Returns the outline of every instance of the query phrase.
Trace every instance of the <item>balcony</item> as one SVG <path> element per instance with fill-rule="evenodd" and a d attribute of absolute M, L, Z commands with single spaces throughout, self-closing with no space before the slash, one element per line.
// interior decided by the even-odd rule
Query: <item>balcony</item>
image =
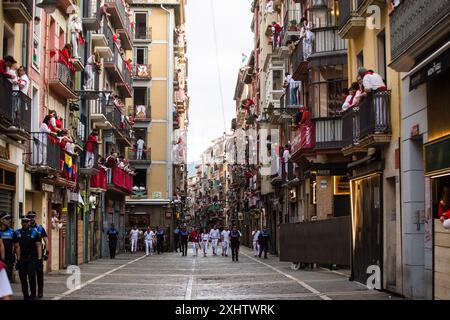
<path fill-rule="evenodd" d="M 135 105 L 135 119 L 134 117 L 135 122 L 146 122 L 151 121 L 151 106 L 141 105 Z"/>
<path fill-rule="evenodd" d="M 109 17 L 112 24 L 118 31 L 123 29 L 124 31 L 121 35 L 121 41 L 131 41 L 132 35 L 131 24 L 129 18 L 127 14 L 126 9 L 122 0 L 106 0 L 105 2 L 108 6 L 108 12 L 112 15 Z M 132 41 L 131 43 L 131 47 L 126 49 L 131 49 L 132 45 Z"/>
<path fill-rule="evenodd" d="M 315 150 L 319 150 L 342 149 L 343 145 L 342 132 L 342 128 L 343 122 L 341 117 L 333 117 L 329 118 L 319 118 L 313 119 L 315 136 Z"/>
<path fill-rule="evenodd" d="M 112 111 L 108 108 L 106 100 L 102 98 L 100 98 L 93 101 L 91 101 L 90 110 L 91 114 L 90 115 L 91 120 L 96 128 L 105 129 L 111 129 L 112 127 L 112 123 L 108 120 L 108 116 L 107 115 Z M 111 108 L 116 108 L 113 106 L 111 106 Z"/>
<path fill-rule="evenodd" d="M 131 74 L 126 63 L 125 62 L 122 57 L 117 46 L 114 43 L 110 44 L 110 49 L 112 46 L 113 54 L 112 59 L 104 60 L 104 67 L 109 73 L 113 81 L 116 82 L 117 89 L 120 90 L 123 97 L 132 97 L 132 83 Z"/>
<path fill-rule="evenodd" d="M 330 55 L 335 55 L 336 53 L 340 53 L 345 54 L 347 49 L 347 44 L 346 40 L 341 38 L 338 33 L 338 27 L 324 27 L 326 28 L 315 29 L 314 32 L 315 38 L 312 53 L 310 56 L 311 59 L 316 58 L 322 57 Z M 326 65 L 333 63 L 330 61 L 323 64 Z"/>
<path fill-rule="evenodd" d="M 107 114 L 107 120 L 112 123 L 115 130 L 117 139 L 123 141 L 128 147 L 132 147 L 133 143 L 133 132 L 131 126 L 128 122 L 126 118 L 118 108 L 114 106 L 113 111 Z"/>
<path fill-rule="evenodd" d="M 51 58 L 50 65 L 49 85 L 50 89 L 60 97 L 66 99 L 76 99 L 77 95 L 74 89 L 74 74 L 73 69 L 70 68 L 70 63 L 65 60 L 61 54 L 58 54 Z"/>
<path fill-rule="evenodd" d="M 76 2 L 78 1 L 74 0 L 75 1 L 69 0 L 58 0 L 57 3 L 57 8 L 59 8 L 63 13 L 74 12 L 75 12 L 77 7 Z"/>
<path fill-rule="evenodd" d="M 85 0 L 84 4 L 82 21 L 83 25 L 83 29 L 87 31 L 97 31 L 101 28 L 99 17 L 99 5 L 97 0 Z"/>
<path fill-rule="evenodd" d="M 145 43 L 153 42 L 152 41 L 152 28 L 150 27 L 145 26 L 141 27 L 137 27 L 137 28 L 134 35 L 134 42 Z"/>
<path fill-rule="evenodd" d="M 29 139 L 29 133 L 31 130 L 31 98 L 20 91 L 13 91 L 10 81 L 0 76 L 0 97 L 2 97 L 2 102 L 0 105 L 0 126 L 5 134 L 15 139 L 20 141 Z"/>
<path fill-rule="evenodd" d="M 385 4 L 386 6 L 386 1 L 384 0 L 357 0 L 357 13 L 361 16 L 366 17 L 370 15 L 368 11 L 369 6 L 373 6 L 374 5 L 379 7 L 380 8 L 384 8 Z"/>
<path fill-rule="evenodd" d="M 31 0 L 3 0 L 3 10 L 5 15 L 14 23 L 24 24 L 28 24 L 32 19 L 32 15 L 33 9 L 32 11 L 33 1 Z"/>
<path fill-rule="evenodd" d="M 296 41 L 301 38 L 300 37 L 300 31 L 297 26 L 302 18 L 302 14 L 300 10 L 287 10 L 285 13 L 283 21 L 284 21 L 283 31 L 281 35 L 281 45 L 283 46 L 287 46 L 288 41 Z"/>
<path fill-rule="evenodd" d="M 80 169 L 79 171 L 81 175 L 88 176 L 94 176 L 98 174 L 100 169 L 98 164 L 99 148 L 98 144 L 97 144 L 93 146 L 93 152 L 89 152 L 85 150 L 83 152 L 81 158 Z"/>
<path fill-rule="evenodd" d="M 31 132 L 31 139 L 29 142 L 29 148 L 27 166 L 29 171 L 33 173 L 54 174 L 60 172 L 60 161 L 62 152 L 59 141 L 52 135 L 45 133 L 35 132 Z"/>
<path fill-rule="evenodd" d="M 150 165 L 151 163 L 151 148 L 148 148 L 143 150 L 139 150 L 134 147 L 128 150 L 128 158 L 130 162 L 130 164 L 135 165 Z"/>
<path fill-rule="evenodd" d="M 296 128 L 291 134 L 292 139 L 291 144 L 291 154 L 293 159 L 297 159 L 301 157 L 301 155 L 306 153 L 310 153 L 314 150 L 315 146 L 315 128 L 314 124 L 302 124 Z"/>
<path fill-rule="evenodd" d="M 352 39 L 356 37 L 364 30 L 366 23 L 366 19 L 358 13 L 356 9 L 358 5 L 357 0 L 340 0 L 339 3 L 340 20 L 339 33 L 339 37 L 346 39 Z"/>
<path fill-rule="evenodd" d="M 106 190 L 110 191 L 124 195 L 132 195 L 133 176 L 132 176 L 123 170 L 117 167 L 113 167 L 107 175 L 107 181 Z"/>
<path fill-rule="evenodd" d="M 118 29 L 117 31 L 120 37 L 122 47 L 126 50 L 132 50 L 133 48 L 133 34 L 131 30 L 123 29 Z"/>
<path fill-rule="evenodd" d="M 134 70 L 133 79 L 136 80 L 147 80 L 147 81 L 152 79 L 152 65 L 150 64 L 136 64 Z"/>
<path fill-rule="evenodd" d="M 122 82 L 119 82 L 116 84 L 117 88 L 121 94 L 124 98 L 131 98 L 132 96 L 132 66 L 127 64 L 124 60 L 122 66 Z"/>
<path fill-rule="evenodd" d="M 402 3 L 390 14 L 391 46 L 391 53 L 392 57 L 390 67 L 400 72 L 407 72 L 416 64 L 416 60 L 421 57 L 424 53 L 432 49 L 439 43 L 448 40 L 448 30 L 450 30 L 450 6 L 448 0 L 409 0 L 400 2 Z"/>
<path fill-rule="evenodd" d="M 114 44 L 113 43 L 113 35 L 111 30 L 107 24 L 105 19 L 103 19 L 102 24 L 97 33 L 91 33 L 91 40 L 95 53 L 98 53 L 100 57 L 110 61 L 113 57 Z"/>
<path fill-rule="evenodd" d="M 90 181 L 90 186 L 92 191 L 103 192 L 107 190 L 107 172 L 105 168 L 101 167 L 100 167 L 97 173 L 97 174 L 91 176 Z"/>
<path fill-rule="evenodd" d="M 291 56 L 291 60 L 293 71 L 293 77 L 296 79 L 301 79 L 306 81 L 307 79 L 308 67 L 308 55 L 304 53 L 304 49 L 307 49 L 307 47 L 304 48 L 303 42 L 303 38 L 298 44 Z"/>
<path fill-rule="evenodd" d="M 358 107 L 354 107 L 346 111 L 343 116 L 342 132 L 343 144 L 343 150 L 344 155 L 349 155 L 358 152 L 363 152 L 368 148 L 385 145 L 390 143 L 391 134 L 390 115 L 390 91 L 378 92 L 370 94 Z"/>

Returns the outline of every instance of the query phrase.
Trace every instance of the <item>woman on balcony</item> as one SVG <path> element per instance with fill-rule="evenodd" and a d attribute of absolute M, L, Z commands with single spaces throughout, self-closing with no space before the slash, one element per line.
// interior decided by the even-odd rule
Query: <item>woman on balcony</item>
<path fill-rule="evenodd" d="M 304 60 L 307 60 L 312 53 L 313 44 L 314 40 L 314 34 L 311 30 L 311 27 L 309 21 L 305 18 L 303 17 L 300 22 L 300 37 L 302 42 L 303 48 Z"/>
<path fill-rule="evenodd" d="M 99 134 L 99 130 L 97 129 L 93 129 L 91 133 L 88 135 L 88 139 L 85 146 L 86 156 L 85 163 L 85 167 L 88 168 L 93 168 L 95 163 L 95 151 L 98 147 L 98 141 L 97 137 Z"/>
<path fill-rule="evenodd" d="M 50 121 L 50 117 L 48 114 L 44 119 L 37 135 L 33 137 L 34 145 L 32 154 L 33 156 L 33 165 L 47 165 L 47 153 L 48 135 L 52 133 L 49 127 Z"/>
<path fill-rule="evenodd" d="M 87 60 L 86 63 L 85 71 L 85 75 L 84 90 L 93 90 L 94 88 L 94 70 L 99 70 L 101 66 L 100 59 L 98 53 L 94 53 L 96 54 L 92 54 Z"/>

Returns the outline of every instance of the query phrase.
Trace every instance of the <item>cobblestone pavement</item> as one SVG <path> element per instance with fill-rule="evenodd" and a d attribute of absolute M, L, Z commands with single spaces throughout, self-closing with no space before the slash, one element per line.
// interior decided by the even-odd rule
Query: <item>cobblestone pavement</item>
<path fill-rule="evenodd" d="M 331 271 L 321 268 L 293 271 L 290 263 L 280 262 L 277 257 L 271 256 L 267 259 L 254 258 L 250 249 L 241 246 L 239 262 L 232 262 L 230 257 L 214 256 L 210 253 L 207 257 L 193 257 L 190 249 L 187 257 L 182 257 L 180 253 L 167 253 L 145 257 L 144 253 L 118 255 L 115 259 L 100 259 L 80 266 L 81 274 L 81 286 L 77 289 L 69 290 L 66 283 L 69 276 L 64 270 L 47 274 L 45 280 L 45 299 L 89 299 L 114 300 L 169 299 L 173 300 L 220 299 L 240 300 L 245 299 L 289 299 L 302 300 L 359 299 L 381 300 L 386 299 L 399 299 L 388 293 L 370 290 L 359 283 L 348 281 L 348 270 Z M 20 283 L 13 283 L 14 299 L 22 299 Z"/>

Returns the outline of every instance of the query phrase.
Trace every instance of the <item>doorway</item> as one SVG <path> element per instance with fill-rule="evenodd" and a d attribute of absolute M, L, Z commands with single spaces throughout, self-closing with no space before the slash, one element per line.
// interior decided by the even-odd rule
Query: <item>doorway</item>
<path fill-rule="evenodd" d="M 353 252 L 352 271 L 352 279 L 365 285 L 368 277 L 367 270 L 369 266 L 377 265 L 382 269 L 382 227 L 381 182 L 381 174 L 376 174 L 369 177 L 352 181 L 352 204 L 353 208 L 352 213 Z"/>

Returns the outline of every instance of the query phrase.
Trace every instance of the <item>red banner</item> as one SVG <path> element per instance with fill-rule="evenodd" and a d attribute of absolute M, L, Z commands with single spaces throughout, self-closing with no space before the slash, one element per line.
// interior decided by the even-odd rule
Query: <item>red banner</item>
<path fill-rule="evenodd" d="M 304 150 L 309 150 L 315 148 L 315 129 L 313 124 L 302 124 L 295 130 L 293 134 L 293 138 L 291 142 L 291 154 Z"/>

